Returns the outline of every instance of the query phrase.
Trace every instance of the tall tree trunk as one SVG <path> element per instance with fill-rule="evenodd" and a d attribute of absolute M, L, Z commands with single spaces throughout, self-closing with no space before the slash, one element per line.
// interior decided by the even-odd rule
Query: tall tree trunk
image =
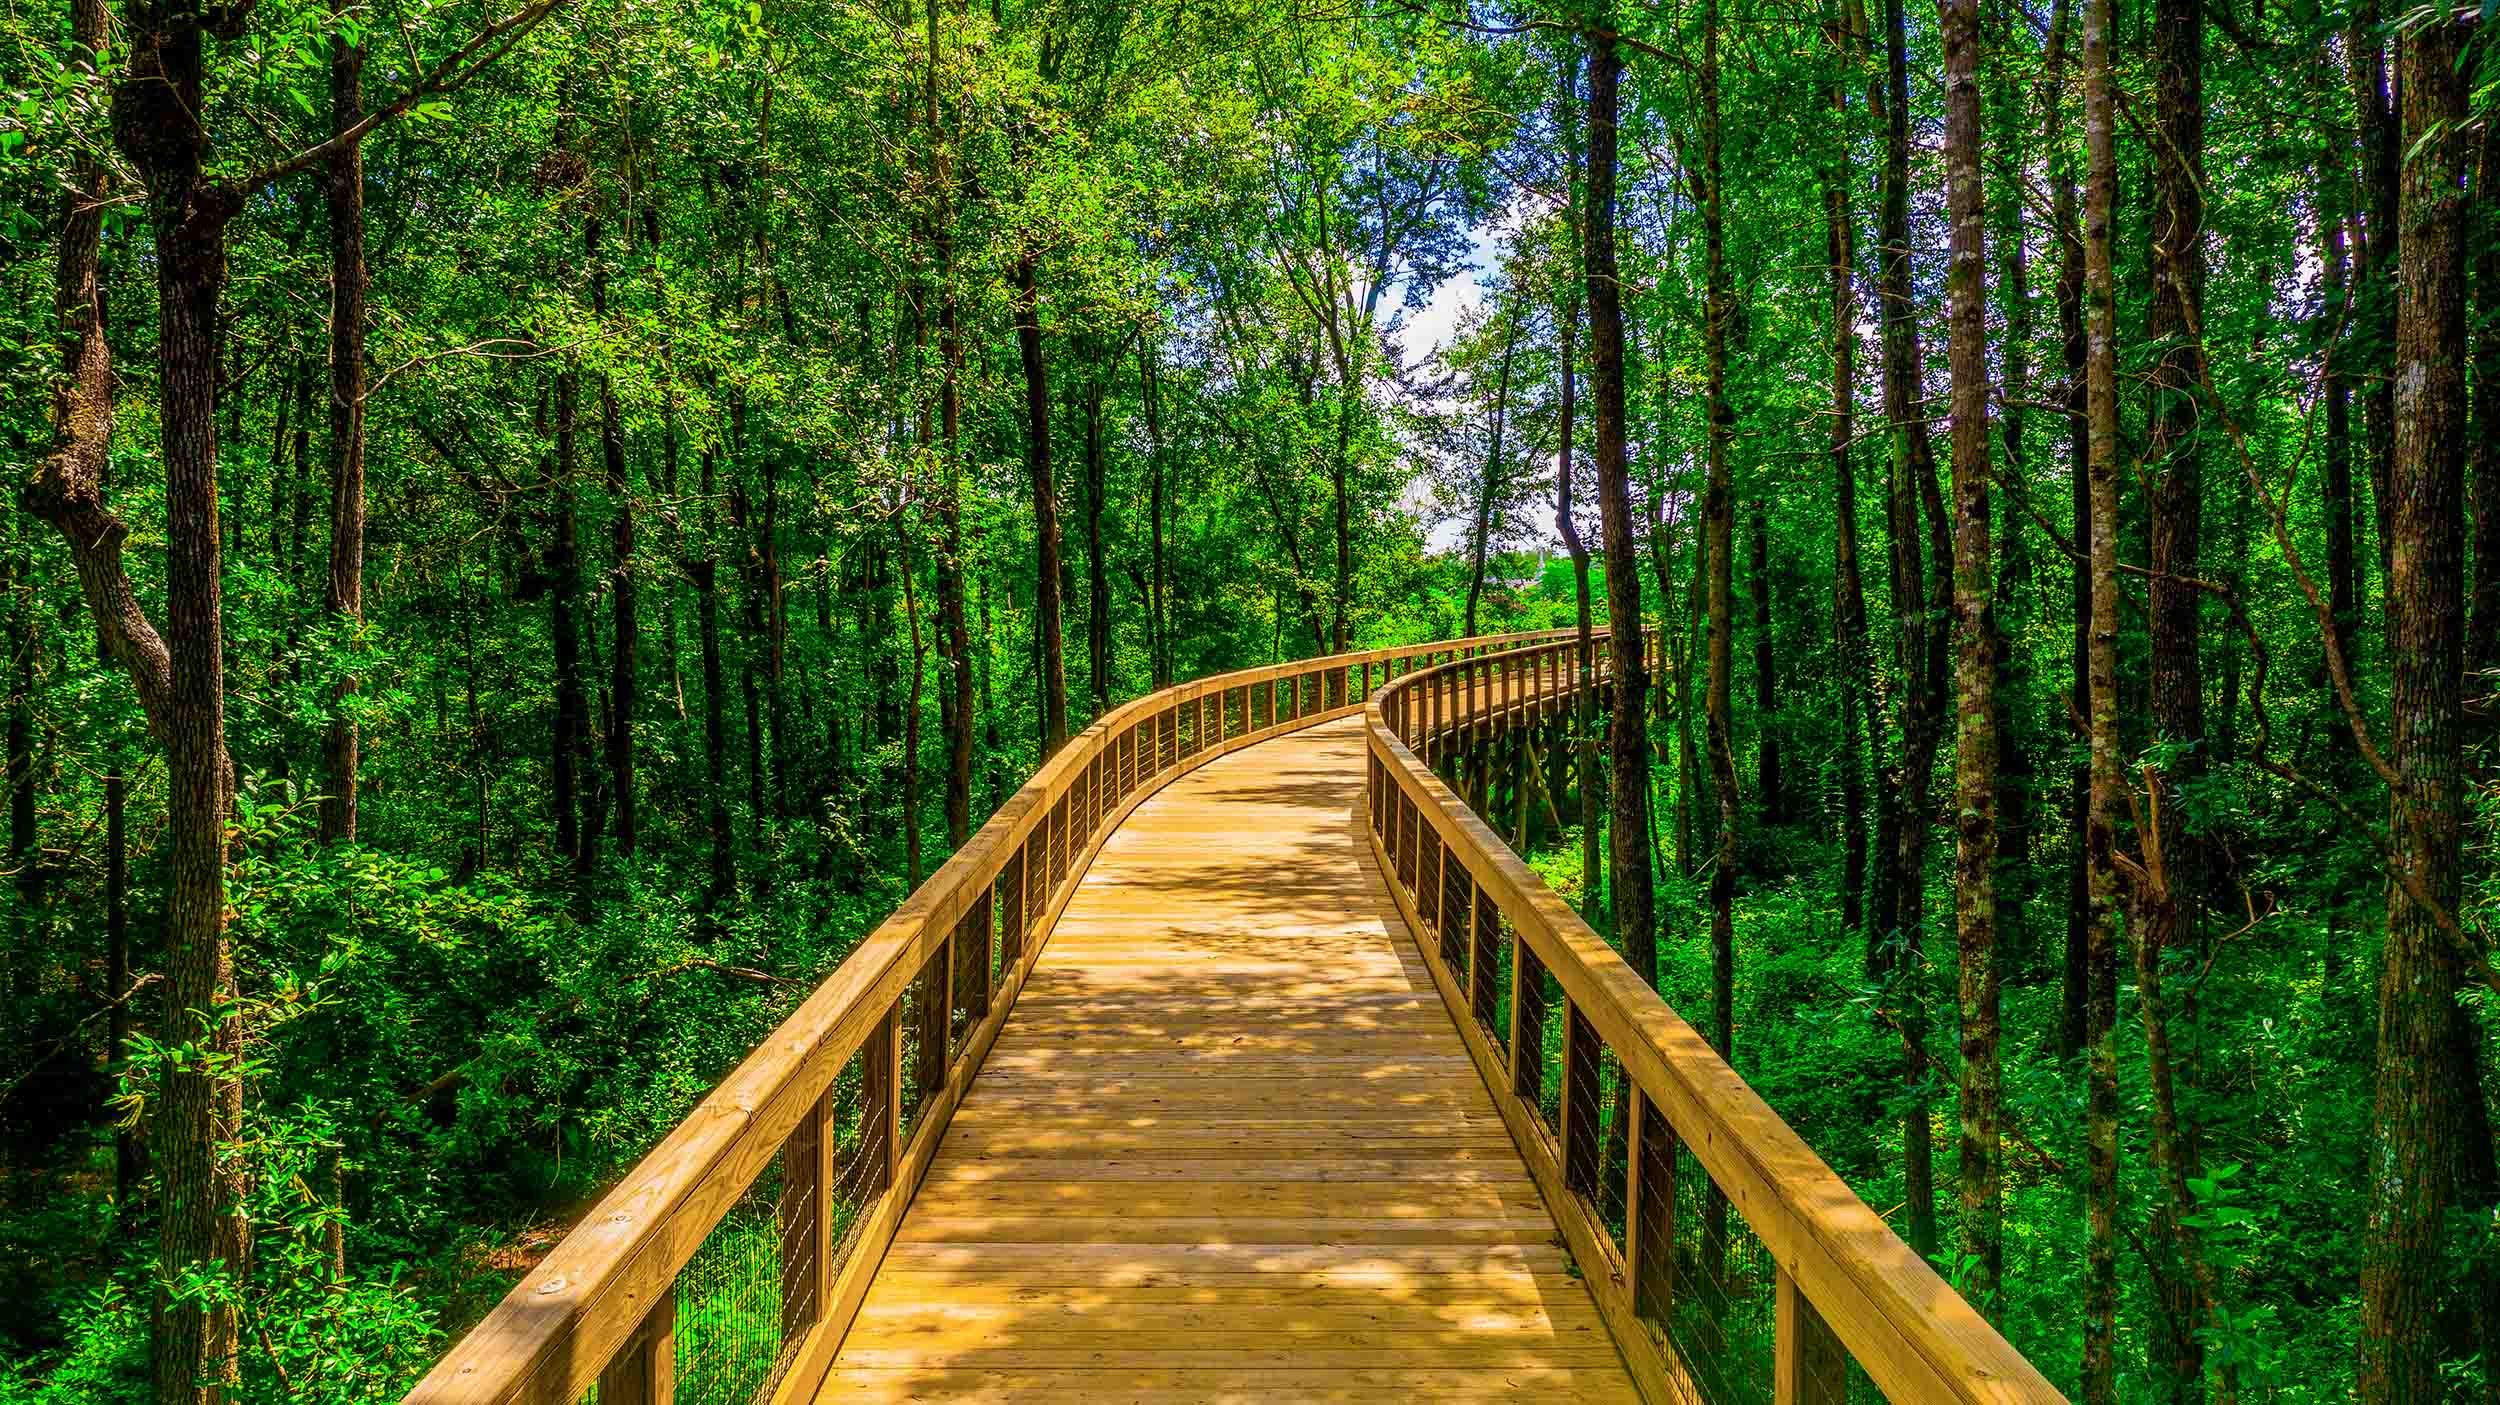
<path fill-rule="evenodd" d="M 1947 291 L 1952 388 L 1953 598 L 1957 631 L 1956 859 L 1955 892 L 1960 1028 L 1960 1221 L 1966 1297 L 1984 1314 L 1996 1311 L 2002 1269 L 2003 1205 L 2001 1134 L 2002 1088 L 1998 1060 L 2000 1006 L 1996 896 L 1998 748 L 1997 660 L 1989 486 L 1989 370 L 1986 331 L 1985 195 L 1983 190 L 1978 0 L 1944 0 L 1941 10 L 1945 56 L 1945 151 L 1951 236 Z"/>
<path fill-rule="evenodd" d="M 950 848 L 960 848 L 971 834 L 970 805 L 976 713 L 975 683 L 965 602 L 966 574 L 962 527 L 961 388 L 963 353 L 954 280 L 951 196 L 954 188 L 951 157 L 939 119 L 940 9 L 938 0 L 927 0 L 924 8 L 927 54 L 924 114 L 933 209 L 928 222 L 938 293 L 940 383 L 939 408 L 943 487 L 939 503 L 939 538 L 935 555 L 939 650 L 947 673 L 944 715 L 948 761 L 945 809 Z"/>
<path fill-rule="evenodd" d="M 1576 602 L 1576 662 L 1575 717 L 1583 918 L 1596 920 L 1601 884 L 1598 850 L 1598 749 L 1594 699 L 1595 651 L 1590 553 L 1577 524 L 1573 477 L 1576 444 L 1577 336 L 1580 314 L 1579 281 L 1564 278 L 1556 318 L 1559 395 L 1557 418 L 1556 526 L 1572 562 Z M 1566 212 L 1575 232 L 1581 221 L 1580 160 L 1576 129 L 1578 58 L 1567 53 L 1559 70 L 1556 112 L 1566 164 Z"/>
<path fill-rule="evenodd" d="M 1847 84 L 1836 80 L 1828 94 L 1832 120 L 1838 133 L 1823 183 L 1832 307 L 1832 427 L 1830 445 L 1834 492 L 1835 534 L 1833 619 L 1839 716 L 1838 771 L 1842 825 L 1841 912 L 1843 931 L 1863 935 L 1868 856 L 1866 751 L 1880 749 L 1883 734 L 1871 685 L 1873 668 L 1857 524 L 1857 488 L 1850 450 L 1856 431 L 1856 380 L 1858 347 L 1854 228 L 1850 206 Z M 1843 68 L 1854 64 L 1865 38 L 1844 17 L 1832 26 L 1831 42 Z"/>
<path fill-rule="evenodd" d="M 2153 59 L 2158 97 L 2150 239 L 2151 295 L 2146 336 L 2155 349 L 2146 448 L 2150 538 L 2150 698 L 2153 721 L 2173 760 L 2155 773 L 2151 803 L 2160 818 L 2162 877 L 2159 920 L 2133 924 L 2140 980 L 2151 975 L 2145 1006 L 2148 1044 L 2175 1050 L 2158 993 L 2163 939 L 2176 939 L 2191 961 L 2198 959 L 2209 864 L 2180 795 L 2207 770 L 2200 631 L 2202 594 L 2185 581 L 2202 575 L 2202 483 L 2196 393 L 2203 377 L 2201 323 L 2206 262 L 2203 250 L 2204 108 L 2202 93 L 2203 0 L 2157 0 L 2154 9 Z M 2162 1306 L 2154 1350 L 2173 1400 L 2202 1399 L 2204 1366 L 2194 1235 L 2181 1221 L 2195 1210 L 2173 1194 L 2155 1196 L 2148 1268 Z M 2173 1113 L 2156 1117 L 2153 1157 L 2166 1185 L 2182 1193 L 2196 1159 L 2194 1123 L 2179 1115 L 2172 1079 L 2192 1089 L 2198 1080 L 2183 1058 L 2155 1056 L 2155 1100 Z"/>
<path fill-rule="evenodd" d="M 1740 819 L 1739 791 L 1733 751 L 1731 690 L 1732 650 L 1733 493 L 1729 450 L 1734 420 L 1727 399 L 1727 322 L 1733 310 L 1724 251 L 1724 192 L 1718 58 L 1720 19 L 1718 0 L 1703 0 L 1703 49 L 1699 77 L 1702 166 L 1698 187 L 1704 226 L 1705 300 L 1703 314 L 1707 425 L 1705 484 L 1701 521 L 1707 600 L 1707 671 L 1705 713 L 1709 765 L 1718 805 L 1716 849 L 1710 886 L 1711 1042 L 1725 1057 L 1733 1053 L 1733 908 Z"/>
<path fill-rule="evenodd" d="M 704 738 L 707 787 L 706 826 L 710 843 L 710 881 L 703 907 L 713 929 L 734 888 L 735 878 L 727 767 L 728 737 L 718 589 L 718 523 L 717 448 L 707 443 L 700 454 L 700 549 L 687 566 L 697 597 L 698 638 L 704 700 Z"/>
<path fill-rule="evenodd" d="M 1896 1020 L 1905 1045 L 1904 1161 L 1908 1241 L 1924 1255 L 1936 1247 L 1933 1141 L 1925 1084 L 1927 1022 L 1924 982 L 1925 875 L 1933 776 L 1941 726 L 1942 608 L 1948 601 L 1950 543 L 1937 541 L 1944 515 L 1922 504 L 1936 495 L 1934 454 L 1923 411 L 1922 366 L 1910 266 L 1908 199 L 1909 137 L 1907 31 L 1903 0 L 1885 0 L 1887 74 L 1876 95 L 1888 135 L 1882 181 L 1880 294 L 1882 301 L 1885 410 L 1892 440 L 1887 515 L 1897 666 L 1901 679 L 1902 766 L 1887 792 L 1891 871 L 1885 885 L 1891 902 L 1873 971 L 1898 1006 Z M 1936 582 L 1930 584 L 1920 542 L 1923 510 Z"/>
<path fill-rule="evenodd" d="M 2491 1130 L 2480 1086 L 2478 1021 L 2458 999 L 2466 978 L 2457 939 L 2444 930 L 2462 898 L 2463 476 L 2466 440 L 2465 181 L 2469 75 L 2459 63 L 2470 29 L 2443 13 L 2407 31 L 2401 48 L 2404 163 L 2396 352 L 2389 641 L 2397 787 L 2391 802 L 2392 865 L 2413 883 L 2390 882 L 2371 1125 L 2363 1263 L 2358 1397 L 2369 1405 L 2443 1399 L 2441 1363 L 2496 1346 L 2476 1310 L 2440 1312 L 2446 1284 L 2459 1283 L 2471 1297 L 2495 1281 L 2492 1265 L 2449 1262 L 2450 1216 L 2488 1216 Z"/>
<path fill-rule="evenodd" d="M 2083 1309 L 2082 1397 L 2085 1405 L 2113 1405 L 2117 1398 L 2116 1326 L 2117 1088 L 2115 1043 L 2116 953 L 2119 899 L 2116 834 L 2122 799 L 2117 664 L 2117 550 L 2119 463 L 2114 264 L 2111 243 L 2116 190 L 2115 105 L 2109 53 L 2112 0 L 2085 0 L 2082 40 L 2089 178 L 2082 238 L 2087 280 L 2091 619 L 2088 644 L 2090 791 L 2085 843 L 2088 886 L 2086 1040 L 2087 1243 Z"/>
<path fill-rule="evenodd" d="M 587 806 L 584 781 L 591 764 L 591 737 L 582 674 L 580 624 L 580 580 L 575 499 L 578 375 L 569 362 L 556 377 L 555 461 L 552 542 L 547 554 L 551 640 L 554 675 L 554 725 L 551 758 L 551 796 L 559 853 L 581 873 L 595 866 L 597 841 L 582 821 Z"/>
<path fill-rule="evenodd" d="M 2323 308 L 2329 331 L 2323 353 L 2323 481 L 2321 508 L 2324 515 L 2330 618 L 2335 644 L 2349 664 L 2353 655 L 2359 594 L 2359 568 L 2354 530 L 2356 501 L 2351 423 L 2352 355 L 2345 343 L 2353 313 L 2349 246 L 2349 171 L 2345 159 L 2350 135 L 2339 132 L 2330 137 L 2319 167 L 2317 212 L 2321 247 Z M 2330 745 L 2339 759 L 2338 778 L 2347 778 L 2354 755 L 2347 727 L 2330 728 Z M 2322 662 L 2316 674 L 2323 686 L 2329 674 Z"/>
<path fill-rule="evenodd" d="M 1478 609 L 1486 575 L 1495 506 L 1505 485 L 1504 436 L 1513 365 L 1521 318 L 1513 311 L 1508 318 L 1491 416 L 1487 463 L 1477 497 L 1470 536 L 1470 571 L 1461 632 L 1463 638 L 1477 634 Z"/>
<path fill-rule="evenodd" d="M 331 278 L 329 462 L 332 494 L 326 608 L 335 623 L 349 632 L 361 625 L 364 523 L 366 267 L 361 142 L 347 144 L 330 159 L 325 175 Z M 345 705 L 357 686 L 353 677 L 341 678 L 324 738 L 324 792 L 319 814 L 320 836 L 327 842 L 355 840 L 360 734 Z M 361 82 L 364 49 L 342 37 L 334 39 L 330 70 L 332 133 L 348 131 L 363 117 Z"/>
<path fill-rule="evenodd" d="M 1595 466 L 1605 555 L 1613 671 L 1608 735 L 1609 881 L 1614 934 L 1629 963 L 1653 989 L 1657 983 L 1646 722 L 1648 704 L 1638 550 L 1628 482 L 1624 329 L 1615 242 L 1617 131 L 1621 61 L 1610 31 L 1591 34 L 1583 261 L 1590 321 Z"/>
<path fill-rule="evenodd" d="M 1086 544 L 1088 583 L 1088 640 L 1089 686 L 1096 718 L 1110 711 L 1112 691 L 1113 646 L 1108 577 L 1103 531 L 1103 518 L 1106 477 L 1104 430 L 1105 385 L 1100 373 L 1114 368 L 1100 367 L 1085 391 Z"/>
<path fill-rule="evenodd" d="M 2085 262 L 2073 148 L 2067 137 L 2069 61 L 2074 23 L 2072 0 L 2054 0 L 2043 65 L 2047 76 L 2042 146 L 2048 159 L 2052 201 L 2051 220 L 2059 249 L 2055 297 L 2060 333 L 2072 539 L 2077 556 L 2070 563 L 2070 655 L 2068 704 L 2076 725 L 2088 733 L 2091 712 L 2090 653 L 2093 614 L 2092 523 L 2089 440 L 2088 352 L 2084 308 Z M 2087 746 L 2084 758 L 2071 767 L 2068 782 L 2068 810 L 2073 841 L 2069 862 L 2067 912 L 2056 1048 L 2061 1061 L 2072 1061 L 2085 1049 L 2091 972 L 2089 961 L 2090 913 L 2087 842 L 2092 779 Z"/>
<path fill-rule="evenodd" d="M 1150 550 L 1148 604 L 1151 637 L 1155 642 L 1152 661 L 1152 685 L 1156 690 L 1172 685 L 1174 668 L 1168 597 L 1169 570 L 1165 547 L 1166 489 L 1163 460 L 1164 446 L 1160 401 L 1159 350 L 1150 340 L 1141 351 L 1141 398 L 1148 430 L 1149 445 L 1148 460 Z"/>
<path fill-rule="evenodd" d="M 106 827 L 106 869 L 104 891 L 107 958 L 107 992 L 112 1003 L 107 1024 L 108 1065 L 118 1070 L 126 1056 L 134 1023 L 132 962 L 129 937 L 127 791 L 121 758 L 117 751 L 103 781 Z M 125 1213 L 133 1206 L 143 1171 L 137 1133 L 126 1125 L 116 1127 L 114 1201 Z"/>
<path fill-rule="evenodd" d="M 2359 343 L 2348 351 L 2347 369 L 2361 381 L 2365 414 L 2364 448 L 2372 490 L 2382 591 L 2392 589 L 2392 486 L 2390 477 L 2395 436 L 2395 387 L 2389 363 L 2397 338 L 2397 292 L 2394 283 L 2401 251 L 2400 192 L 2400 129 L 2391 94 L 2381 0 L 2356 0 L 2343 41 L 2359 132 L 2363 232 L 2354 327 Z"/>
<path fill-rule="evenodd" d="M 1767 506 L 1759 495 L 1751 502 L 1749 581 L 1752 611 L 1753 652 L 1756 716 L 1759 733 L 1757 758 L 1760 812 L 1764 825 L 1785 824 L 1789 814 L 1781 768 L 1781 730 L 1779 720 Z"/>
<path fill-rule="evenodd" d="M 899 564 L 910 642 L 911 666 L 908 701 L 904 721 L 904 770 L 902 799 L 909 889 L 919 888 L 924 871 L 921 818 L 921 764 L 920 753 L 926 649 L 916 586 L 917 565 L 911 560 L 909 535 L 898 533 Z"/>
<path fill-rule="evenodd" d="M 1060 590 L 1060 540 L 1051 461 L 1048 383 L 1039 323 L 1035 257 L 1030 251 L 1020 251 L 1014 265 L 1014 318 L 1025 389 L 1027 427 L 1026 460 L 1033 493 L 1036 546 L 1037 609 L 1043 713 L 1041 754 L 1045 760 L 1067 742 L 1068 730 Z"/>
<path fill-rule="evenodd" d="M 207 174 L 208 136 L 197 117 L 205 104 L 205 27 L 195 12 L 134 6 L 120 47 L 129 57 L 111 98 L 115 141 L 142 178 L 152 231 L 159 317 L 157 342 L 166 527 L 166 671 L 161 710 L 151 709 L 151 725 L 166 749 L 170 862 L 165 904 L 167 942 L 161 1042 L 190 1052 L 164 1068 L 149 1128 L 161 1195 L 157 1292 L 151 1341 L 155 1392 L 160 1405 L 214 1402 L 237 1380 L 236 1313 L 229 1303 L 165 1288 L 201 1272 L 240 1272 L 248 1261 L 249 1229 L 241 1207 L 240 1164 L 226 1148 L 240 1134 L 242 1033 L 225 922 L 226 821 L 233 783 L 225 740 L 216 421 L 228 224 L 244 205 L 243 192 Z M 53 499 L 57 525 L 86 510 L 102 514 L 100 475 Z M 72 308 L 74 338 L 102 331 L 100 303 Z M 83 579 L 103 563 L 76 546 Z M 100 23 L 88 47 L 102 47 Z M 89 369 L 81 356 L 72 379 Z"/>
<path fill-rule="evenodd" d="M 614 835 L 618 854 L 629 859 L 636 852 L 638 833 L 633 728 L 639 707 L 639 641 L 634 502 L 613 378 L 603 371 L 599 377 L 600 436 L 606 487 L 612 514 L 612 575 L 610 583 L 612 615 L 610 718 L 606 740 L 609 786 L 613 793 Z M 600 246 L 601 220 L 594 212 L 584 222 L 585 256 L 589 265 L 594 314 L 603 324 L 606 318 L 606 270 Z"/>

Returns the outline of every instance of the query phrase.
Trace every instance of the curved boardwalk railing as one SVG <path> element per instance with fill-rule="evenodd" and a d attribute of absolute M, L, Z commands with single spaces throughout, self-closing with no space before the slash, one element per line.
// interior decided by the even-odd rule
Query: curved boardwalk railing
<path fill-rule="evenodd" d="M 1045 939 L 1099 844 L 1146 796 L 1209 760 L 1281 733 L 1354 713 L 1385 683 L 1433 665 L 1552 643 L 1560 632 L 1454 641 L 1344 655 L 1231 673 L 1162 690 L 1117 708 L 1072 740 L 800 1005 L 415 1387 L 409 1402 L 573 1402 L 595 1386 L 601 1405 L 803 1399 L 823 1375 L 959 1102 L 994 1040 Z"/>
<path fill-rule="evenodd" d="M 1453 767 L 1508 726 L 1542 723 L 1572 704 L 1576 643 L 1561 641 L 1407 673 L 1377 692 L 1367 711 L 1369 829 L 1382 873 L 1643 1394 L 1659 1400 L 1838 1402 L 1877 1392 L 1897 1402 L 2056 1402 L 2060 1394 L 1885 1224 L 1599 936 L 1558 898 L 1434 770 Z M 1611 670 L 1601 638 L 1595 661 L 1600 687 Z"/>

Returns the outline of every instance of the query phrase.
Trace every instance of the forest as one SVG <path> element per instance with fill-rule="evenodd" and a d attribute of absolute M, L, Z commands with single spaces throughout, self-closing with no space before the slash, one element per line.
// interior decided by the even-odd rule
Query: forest
<path fill-rule="evenodd" d="M 1617 688 L 1601 720 L 1607 791 L 1526 855 L 1867 1201 L 2045 1374 L 2079 1401 L 2500 1401 L 2500 732 L 2500 72 L 2488 0 L 1213 0 L 33 0 L 0 16 L 0 359 L 13 507 L 0 515 L 7 882 L 0 891 L 0 1403 L 393 1400 L 1067 737 L 1127 698 L 1213 671 L 1399 643 L 1541 628 L 1662 633 L 1664 666 Z"/>

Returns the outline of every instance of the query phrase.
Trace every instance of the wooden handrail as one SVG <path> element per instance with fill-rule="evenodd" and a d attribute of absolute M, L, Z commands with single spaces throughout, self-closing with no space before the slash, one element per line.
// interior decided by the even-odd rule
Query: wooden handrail
<path fill-rule="evenodd" d="M 945 1128 L 1094 851 L 1141 800 L 1206 761 L 1261 740 L 1358 711 L 1380 686 L 1423 667 L 1549 643 L 1563 630 L 1447 641 L 1337 655 L 1222 674 L 1161 690 L 1113 709 L 1065 745 L 676 1126 L 405 1398 L 412 1405 L 569 1404 L 598 1382 L 603 1405 L 665 1405 L 677 1370 L 670 1347 L 678 1275 L 777 1157 L 782 1161 L 780 1276 L 784 1341 L 772 1367 L 775 1400 L 803 1398 L 823 1376 Z M 870 1179 L 839 1243 L 833 1230 L 838 1130 L 848 1123 Z M 836 1107 L 836 1079 L 856 1060 L 855 1105 Z M 905 1042 L 914 1036 L 931 1054 L 906 1066 Z"/>
<path fill-rule="evenodd" d="M 1773 1385 L 1778 1401 L 1842 1400 L 1850 1359 L 1893 1402 L 2051 1402 L 2064 1398 L 1812 1151 L 1703 1038 L 1535 874 L 1435 770 L 1511 721 L 1551 716 L 1578 688 L 1568 642 L 1435 666 L 1403 676 L 1377 692 L 1366 710 L 1368 830 L 1391 890 L 1626 1359 L 1651 1399 L 1710 1399 L 1664 1325 L 1679 1311 L 1672 1171 L 1680 1145 L 1777 1262 Z M 1597 1062 L 1611 1052 L 1632 1089 L 1619 1149 L 1598 1147 Z M 1540 1109 L 1547 1016 L 1560 1020 L 1565 1071 L 1558 1126 Z M 1620 1229 L 1595 1199 L 1611 1173 L 1624 1180 Z M 1506 1035 L 1491 1022 L 1506 954 L 1512 1015 Z M 1541 979 L 1532 993 L 1522 973 L 1551 973 L 1563 996 L 1548 1010 Z M 1604 687 L 1612 664 L 1601 646 L 1594 674 Z"/>

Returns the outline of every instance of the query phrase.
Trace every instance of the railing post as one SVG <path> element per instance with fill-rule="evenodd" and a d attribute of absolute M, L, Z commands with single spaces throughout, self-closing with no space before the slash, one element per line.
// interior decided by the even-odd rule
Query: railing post
<path fill-rule="evenodd" d="M 1774 1379 L 1776 1405 L 1844 1405 L 1846 1397 L 1846 1353 L 1837 1339 L 1784 1265 L 1777 1273 L 1776 1337 Z"/>
<path fill-rule="evenodd" d="M 600 1374 L 598 1392 L 601 1405 L 672 1405 L 675 1387 L 674 1337 L 675 1301 L 673 1285 L 663 1290 L 634 1334 Z"/>

